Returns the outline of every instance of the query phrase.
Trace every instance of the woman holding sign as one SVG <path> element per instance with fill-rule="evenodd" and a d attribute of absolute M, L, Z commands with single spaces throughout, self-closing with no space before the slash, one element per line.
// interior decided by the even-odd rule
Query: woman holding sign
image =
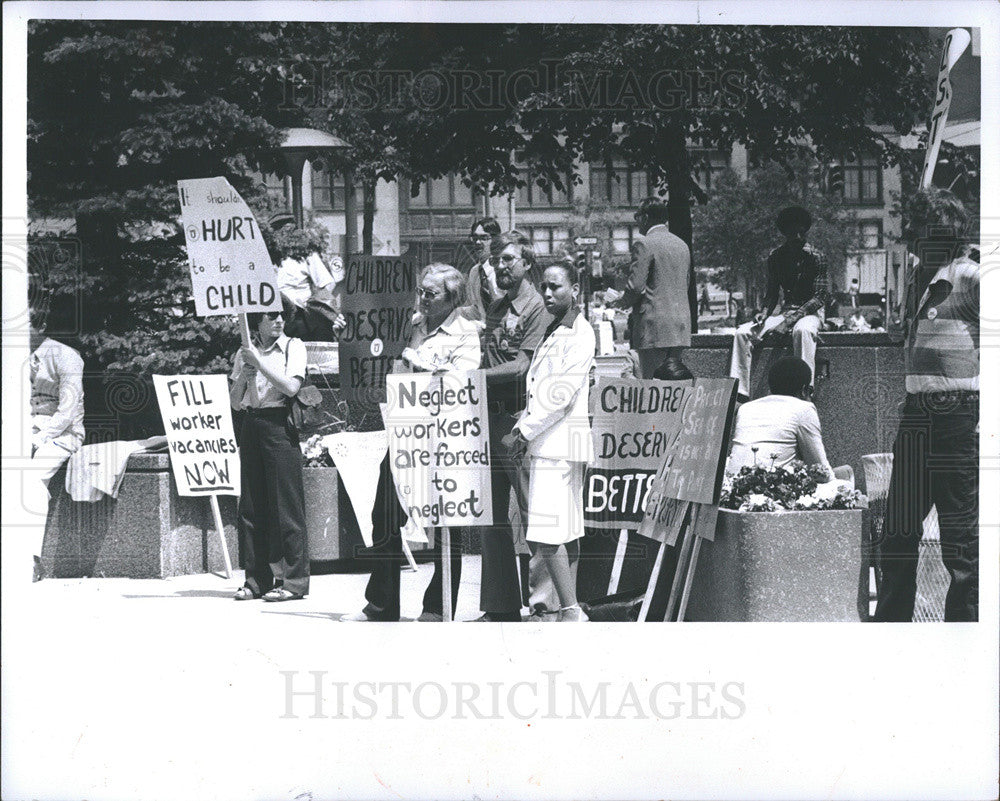
<path fill-rule="evenodd" d="M 466 371 L 479 369 L 481 356 L 479 325 L 463 316 L 459 309 L 465 291 L 465 277 L 453 266 L 435 263 L 424 268 L 419 277 L 417 307 L 410 343 L 394 366 L 393 373 Z M 372 519 L 375 552 L 377 556 L 365 594 L 368 603 L 360 613 L 343 617 L 342 621 L 398 621 L 400 616 L 400 567 L 402 560 L 401 528 L 406 521 L 406 513 L 399 504 L 388 453 L 382 463 Z M 423 611 L 418 620 L 426 622 L 443 620 L 441 561 L 444 557 L 440 552 L 435 560 L 435 571 L 423 599 Z M 455 537 L 450 554 L 453 615 L 461 576 L 461 538 Z"/>
<path fill-rule="evenodd" d="M 530 546 L 542 556 L 544 567 L 550 572 L 560 603 L 559 621 L 572 622 L 584 621 L 588 618 L 577 603 L 574 568 L 579 558 L 579 539 L 584 535 L 583 488 L 585 466 L 593 457 L 588 407 L 590 373 L 594 365 L 596 340 L 593 328 L 575 305 L 581 287 L 573 264 L 561 262 L 546 269 L 540 288 L 545 306 L 553 319 L 533 357 L 527 375 L 527 406 L 519 421 L 503 442 L 515 458 L 528 458 L 530 467 L 527 537 Z"/>
<path fill-rule="evenodd" d="M 245 583 L 233 597 L 239 601 L 260 598 L 277 602 L 304 598 L 309 588 L 309 559 L 305 518 L 301 452 L 297 434 L 289 420 L 289 404 L 300 388 L 306 371 L 306 350 L 301 340 L 285 336 L 282 312 L 248 313 L 248 323 L 254 339 L 254 347 L 239 349 L 231 376 L 230 402 L 234 409 L 246 411 L 240 442 L 242 490 L 238 508 L 238 528 L 246 575 Z"/>

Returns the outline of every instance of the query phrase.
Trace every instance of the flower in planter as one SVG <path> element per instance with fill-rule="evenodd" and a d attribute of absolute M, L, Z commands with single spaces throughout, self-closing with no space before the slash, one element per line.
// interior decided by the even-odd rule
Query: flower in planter
<path fill-rule="evenodd" d="M 304 466 L 308 468 L 329 467 L 335 466 L 329 451 L 323 443 L 321 435 L 314 435 L 301 445 L 305 462 Z"/>
<path fill-rule="evenodd" d="M 725 474 L 720 501 L 720 507 L 740 511 L 757 511 L 849 509 L 867 506 L 867 498 L 860 492 L 846 487 L 838 482 L 827 482 L 824 470 L 816 465 L 808 466 L 796 460 L 784 468 L 775 468 L 772 461 L 770 468 L 759 465 L 743 467 L 737 474 Z"/>

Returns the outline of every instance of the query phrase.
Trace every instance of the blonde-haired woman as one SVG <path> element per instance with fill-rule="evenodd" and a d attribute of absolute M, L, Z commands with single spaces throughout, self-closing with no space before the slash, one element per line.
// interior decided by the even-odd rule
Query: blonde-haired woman
<path fill-rule="evenodd" d="M 481 356 L 479 325 L 463 316 L 459 308 L 464 296 L 465 277 L 451 265 L 432 263 L 423 269 L 418 280 L 417 310 L 410 342 L 393 368 L 395 373 L 475 370 L 479 368 Z M 361 613 L 340 618 L 345 621 L 398 621 L 400 616 L 400 567 L 403 559 L 400 529 L 407 517 L 398 501 L 387 452 L 381 466 L 375 504 L 372 515 L 375 561 L 365 595 L 368 602 Z M 442 620 L 441 559 L 445 557 L 439 552 L 435 561 L 435 571 L 423 599 L 422 621 Z M 450 554 L 451 564 L 453 614 L 461 575 L 461 537 L 454 537 Z"/>

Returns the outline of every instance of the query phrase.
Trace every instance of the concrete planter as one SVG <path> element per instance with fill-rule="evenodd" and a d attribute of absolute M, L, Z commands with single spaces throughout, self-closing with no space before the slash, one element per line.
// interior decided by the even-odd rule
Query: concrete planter
<path fill-rule="evenodd" d="M 855 509 L 808 512 L 744 513 L 721 509 L 714 542 L 703 542 L 686 617 L 690 621 L 759 621 L 784 622 L 859 621 L 858 596 L 862 554 L 862 510 Z"/>
<path fill-rule="evenodd" d="M 310 561 L 329 561 L 354 557 L 364 545 L 350 503 L 335 467 L 305 467 L 303 471 L 303 478 L 307 532 L 309 543 Z"/>

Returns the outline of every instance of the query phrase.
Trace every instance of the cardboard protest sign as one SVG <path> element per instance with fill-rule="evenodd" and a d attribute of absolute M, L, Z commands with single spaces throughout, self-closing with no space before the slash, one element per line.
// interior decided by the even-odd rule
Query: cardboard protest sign
<path fill-rule="evenodd" d="M 257 223 L 248 205 L 224 177 L 178 180 L 181 205 L 181 214 L 197 315 L 204 316 L 270 311 L 280 311 L 282 307 L 275 269 Z"/>
<path fill-rule="evenodd" d="M 944 40 L 937 79 L 935 101 L 932 110 L 928 133 L 928 139 L 920 184 L 921 188 L 929 188 L 933 182 L 933 176 L 944 134 L 953 93 L 950 78 L 950 71 L 971 41 L 971 34 L 965 28 L 956 28 L 949 31 Z"/>
<path fill-rule="evenodd" d="M 404 509 L 414 524 L 423 528 L 447 526 L 492 525 L 489 436 L 485 377 L 482 371 L 448 373 L 438 376 L 428 373 L 391 375 L 387 377 L 387 404 L 385 419 L 388 435 L 390 464 Z"/>
<path fill-rule="evenodd" d="M 231 416 L 228 378 L 224 375 L 208 375 L 168 376 L 154 375 L 153 380 L 167 438 L 171 464 L 179 496 L 220 495 L 240 495 L 240 461 Z"/>
<path fill-rule="evenodd" d="M 681 428 L 655 476 L 639 534 L 670 544 L 681 527 L 670 524 L 677 515 L 678 501 L 717 505 L 735 409 L 736 385 L 734 378 L 708 379 L 697 378 L 687 395 L 681 415 Z M 713 532 L 706 529 L 702 535 L 711 540 Z"/>
<path fill-rule="evenodd" d="M 353 255 L 348 261 L 343 284 L 342 310 L 347 324 L 338 337 L 341 391 L 349 404 L 358 404 L 371 409 L 385 400 L 385 377 L 411 338 L 411 322 L 415 306 L 417 269 L 415 258 L 408 253 L 400 256 Z"/>
<path fill-rule="evenodd" d="M 595 459 L 585 477 L 584 510 L 587 527 L 619 531 L 624 528 L 639 529 L 647 498 L 658 469 L 680 430 L 684 403 L 693 386 L 690 381 L 664 381 L 602 378 L 591 395 L 593 419 L 592 430 Z"/>

